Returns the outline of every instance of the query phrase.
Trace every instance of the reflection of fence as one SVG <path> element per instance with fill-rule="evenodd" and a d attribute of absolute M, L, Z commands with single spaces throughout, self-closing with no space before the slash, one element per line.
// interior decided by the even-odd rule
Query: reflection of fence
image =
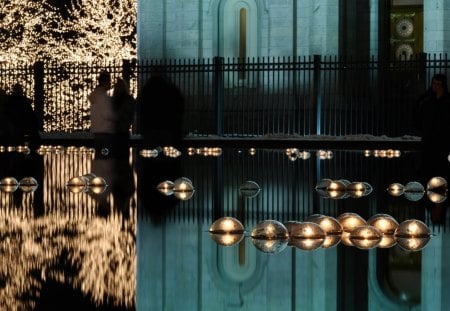
<path fill-rule="evenodd" d="M 215 134 L 231 136 L 248 136 L 277 134 L 304 135 L 340 135 L 365 134 L 397 136 L 412 133 L 412 106 L 420 93 L 424 91 L 434 73 L 438 72 L 448 74 L 450 67 L 446 56 L 432 57 L 423 54 L 412 60 L 385 62 L 374 58 L 362 61 L 333 57 L 266 58 L 240 60 L 219 58 L 196 60 L 159 60 L 136 62 L 124 61 L 119 64 L 98 64 L 94 65 L 67 63 L 58 64 L 38 62 L 31 66 L 0 67 L 0 87 L 8 89 L 16 82 L 24 84 L 28 95 L 34 98 L 35 109 L 44 121 L 44 132 L 56 131 L 71 132 L 89 129 L 89 106 L 86 95 L 95 87 L 97 74 L 102 70 L 110 71 L 113 78 L 121 76 L 130 81 L 132 91 L 135 96 L 155 68 L 162 70 L 179 86 L 185 97 L 186 103 L 185 128 L 188 133 L 199 135 Z"/>

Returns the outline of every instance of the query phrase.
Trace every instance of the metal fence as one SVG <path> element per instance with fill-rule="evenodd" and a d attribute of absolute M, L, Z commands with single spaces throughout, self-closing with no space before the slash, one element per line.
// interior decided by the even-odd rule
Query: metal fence
<path fill-rule="evenodd" d="M 185 99 L 184 130 L 189 135 L 252 136 L 275 135 L 357 135 L 362 134 L 400 136 L 414 133 L 412 126 L 412 109 L 419 95 L 427 88 L 434 73 L 449 74 L 450 66 L 446 55 L 431 55 L 422 54 L 412 59 L 385 62 L 374 57 L 364 60 L 315 56 L 292 58 L 287 57 L 240 59 L 226 59 L 220 58 L 193 60 L 180 60 L 124 61 L 114 64 L 45 63 L 40 62 L 30 65 L 0 65 L 0 88 L 8 91 L 14 83 L 22 83 L 29 97 L 33 97 L 35 111 L 43 121 L 45 132 L 64 132 L 89 131 L 89 108 L 87 97 L 95 86 L 98 73 L 103 70 L 109 71 L 114 78 L 122 77 L 129 81 L 133 95 L 139 96 L 139 91 L 150 76 L 155 67 L 164 68 L 166 74 L 180 89 Z"/>

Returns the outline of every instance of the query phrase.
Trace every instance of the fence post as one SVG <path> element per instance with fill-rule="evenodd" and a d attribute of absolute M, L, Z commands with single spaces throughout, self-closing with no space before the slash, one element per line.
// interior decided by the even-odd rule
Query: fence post
<path fill-rule="evenodd" d="M 427 65 L 426 67 L 427 59 L 427 54 L 425 53 L 420 53 L 418 56 L 419 60 L 418 69 L 418 89 L 419 93 L 424 93 L 427 88 Z"/>
<path fill-rule="evenodd" d="M 320 135 L 321 133 L 321 104 L 320 91 L 321 63 L 321 55 L 313 55 L 313 74 L 312 97 L 312 110 L 314 114 L 312 120 L 313 123 L 311 128 L 315 129 L 315 134 Z"/>
<path fill-rule="evenodd" d="M 214 57 L 214 97 L 215 105 L 216 127 L 216 133 L 219 137 L 223 135 L 223 99 L 224 101 L 223 94 L 223 69 L 224 57 Z"/>
<path fill-rule="evenodd" d="M 45 99 L 44 94 L 44 62 L 40 61 L 35 62 L 33 67 L 34 77 L 34 105 L 35 113 L 38 119 L 39 123 L 39 130 L 43 131 L 44 117 L 44 103 Z"/>

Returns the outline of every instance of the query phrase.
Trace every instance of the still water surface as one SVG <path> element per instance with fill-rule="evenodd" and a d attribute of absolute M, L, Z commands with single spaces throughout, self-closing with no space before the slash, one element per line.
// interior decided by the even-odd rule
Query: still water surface
<path fill-rule="evenodd" d="M 130 157 L 97 156 L 88 148 L 49 147 L 26 155 L 18 151 L 1 153 L 1 178 L 14 177 L 21 187 L 9 189 L 4 181 L 1 191 L 1 252 L 0 303 L 3 310 L 170 310 L 381 310 L 445 310 L 450 282 L 449 267 L 446 258 L 449 254 L 447 200 L 437 204 L 431 202 L 427 194 L 393 196 L 386 190 L 390 184 L 397 182 L 403 185 L 415 180 L 426 187 L 426 181 L 417 175 L 419 154 L 402 150 L 400 157 L 365 156 L 363 150 L 330 150 L 326 159 L 320 159 L 315 150 L 308 150 L 310 156 L 293 157 L 278 149 L 218 149 L 205 155 L 185 149 L 180 157 L 173 158 L 161 151 L 157 157 L 150 157 L 137 148 L 130 150 Z M 336 217 L 349 212 L 356 213 L 366 220 L 379 213 L 391 215 L 399 224 L 408 219 L 422 220 L 434 234 L 422 251 L 410 252 L 397 245 L 387 248 L 359 249 L 342 241 L 333 247 L 308 251 L 282 242 L 274 253 L 260 247 L 250 235 L 256 225 L 266 220 L 273 220 L 285 224 L 291 221 L 303 221 L 314 213 Z M 324 179 L 367 182 L 373 189 L 361 197 L 343 195 L 335 200 L 314 189 Z M 225 216 L 239 220 L 245 229 L 241 241 L 231 246 L 218 245 L 208 231 L 214 221 Z M 188 178 L 195 190 L 189 200 L 178 199 L 175 194 L 164 195 L 155 188 L 162 181 L 175 181 L 182 177 Z M 92 174 L 103 179 L 107 185 L 68 187 L 67 183 L 77 177 L 93 178 Z M 38 183 L 37 189 L 31 191 L 19 182 L 26 177 L 33 177 Z"/>

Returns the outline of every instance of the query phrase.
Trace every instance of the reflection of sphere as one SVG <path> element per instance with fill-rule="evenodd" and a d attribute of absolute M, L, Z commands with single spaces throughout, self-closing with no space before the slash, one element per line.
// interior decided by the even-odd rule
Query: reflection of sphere
<path fill-rule="evenodd" d="M 311 155 L 310 152 L 309 152 L 305 150 L 302 151 L 298 154 L 299 158 L 304 159 L 302 160 L 306 160 L 309 159 Z"/>
<path fill-rule="evenodd" d="M 358 248 L 363 249 L 370 249 L 376 247 L 380 242 L 382 238 L 382 233 L 378 229 L 374 227 L 369 225 L 364 225 L 366 226 L 361 226 L 354 229 L 350 234 L 350 239 L 353 245 Z"/>
<path fill-rule="evenodd" d="M 18 189 L 19 185 L 18 181 L 13 177 L 6 177 L 0 180 L 0 187 L 1 191 L 9 193 L 12 192 L 16 191 Z"/>
<path fill-rule="evenodd" d="M 254 148 L 250 148 L 249 150 L 249 154 L 253 156 L 254 155 L 256 154 L 256 149 Z"/>
<path fill-rule="evenodd" d="M 289 235 L 286 227 L 281 223 L 275 220 L 264 220 L 256 225 L 252 230 L 251 237 L 255 239 L 288 239 Z"/>
<path fill-rule="evenodd" d="M 326 248 L 325 249 L 333 247 L 337 245 L 341 242 L 342 237 L 342 233 L 340 234 L 327 234 L 324 241 L 322 245 L 322 248 Z"/>
<path fill-rule="evenodd" d="M 79 193 L 84 191 L 86 187 L 86 179 L 78 176 L 72 178 L 67 182 L 66 186 L 71 193 Z"/>
<path fill-rule="evenodd" d="M 290 243 L 300 249 L 305 250 L 312 250 L 317 248 L 321 246 L 325 239 L 325 233 L 319 225 L 315 223 L 311 222 L 303 222 L 298 226 L 294 227 L 290 235 L 291 242 Z"/>
<path fill-rule="evenodd" d="M 363 154 L 365 157 L 370 157 L 371 155 L 371 151 L 369 150 L 365 150 L 364 149 Z"/>
<path fill-rule="evenodd" d="M 282 252 L 286 247 L 288 242 L 288 239 L 280 239 L 270 240 L 258 239 L 252 238 L 252 242 L 255 247 L 259 250 L 265 253 L 275 254 L 278 253 Z"/>
<path fill-rule="evenodd" d="M 356 227 L 367 225 L 366 221 L 359 215 L 355 213 L 343 213 L 337 217 L 337 219 L 342 226 L 344 232 L 352 232 Z"/>
<path fill-rule="evenodd" d="M 409 251 L 418 251 L 423 249 L 428 243 L 430 239 L 430 236 L 426 237 L 420 238 L 409 238 L 397 237 L 396 240 L 398 245 L 402 248 Z"/>
<path fill-rule="evenodd" d="M 407 250 L 415 251 L 420 250 L 427 244 L 431 237 L 431 232 L 427 225 L 421 221 L 415 219 L 411 219 L 400 223 L 395 232 L 395 237 L 399 245 L 403 248 Z"/>
<path fill-rule="evenodd" d="M 402 184 L 398 183 L 393 183 L 389 185 L 387 189 L 388 193 L 393 196 L 401 196 L 404 192 L 404 187 Z"/>
<path fill-rule="evenodd" d="M 394 234 L 395 231 L 398 226 L 398 222 L 391 216 L 387 214 L 376 214 L 367 220 L 368 225 L 375 227 L 383 234 L 386 235 L 390 235 Z"/>
<path fill-rule="evenodd" d="M 211 238 L 217 243 L 224 246 L 229 246 L 234 245 L 240 242 L 244 237 L 244 227 L 240 221 L 235 218 L 231 217 L 222 217 L 218 219 L 211 225 L 209 230 Z"/>
<path fill-rule="evenodd" d="M 389 248 L 394 246 L 398 243 L 397 242 L 394 235 L 383 235 L 381 240 L 377 247 L 380 248 Z"/>
<path fill-rule="evenodd" d="M 260 187 L 256 182 L 252 181 L 245 181 L 244 183 L 240 185 L 239 190 L 240 194 L 248 198 L 253 198 L 257 196 L 260 192 Z"/>
<path fill-rule="evenodd" d="M 173 190 L 174 184 L 172 181 L 167 180 L 158 184 L 156 188 L 159 192 L 167 196 L 171 195 L 173 194 Z"/>
<path fill-rule="evenodd" d="M 32 177 L 23 177 L 19 182 L 19 187 L 22 191 L 27 193 L 30 192 L 34 192 L 38 187 L 38 183 L 36 179 Z"/>
<path fill-rule="evenodd" d="M 412 181 L 407 183 L 404 187 L 404 197 L 411 201 L 416 201 L 420 200 L 423 196 L 425 192 L 423 185 L 418 182 L 414 181 Z"/>
<path fill-rule="evenodd" d="M 324 178 L 319 181 L 316 185 L 315 190 L 322 196 L 328 198 L 337 199 L 341 199 L 347 197 L 346 190 L 346 182 L 348 182 L 344 179 L 340 180 L 333 180 L 326 178 Z"/>
<path fill-rule="evenodd" d="M 173 195 L 177 198 L 181 200 L 189 200 L 193 195 L 195 191 L 191 180 L 185 177 L 180 177 L 182 178 L 179 178 L 174 181 L 173 190 Z"/>

